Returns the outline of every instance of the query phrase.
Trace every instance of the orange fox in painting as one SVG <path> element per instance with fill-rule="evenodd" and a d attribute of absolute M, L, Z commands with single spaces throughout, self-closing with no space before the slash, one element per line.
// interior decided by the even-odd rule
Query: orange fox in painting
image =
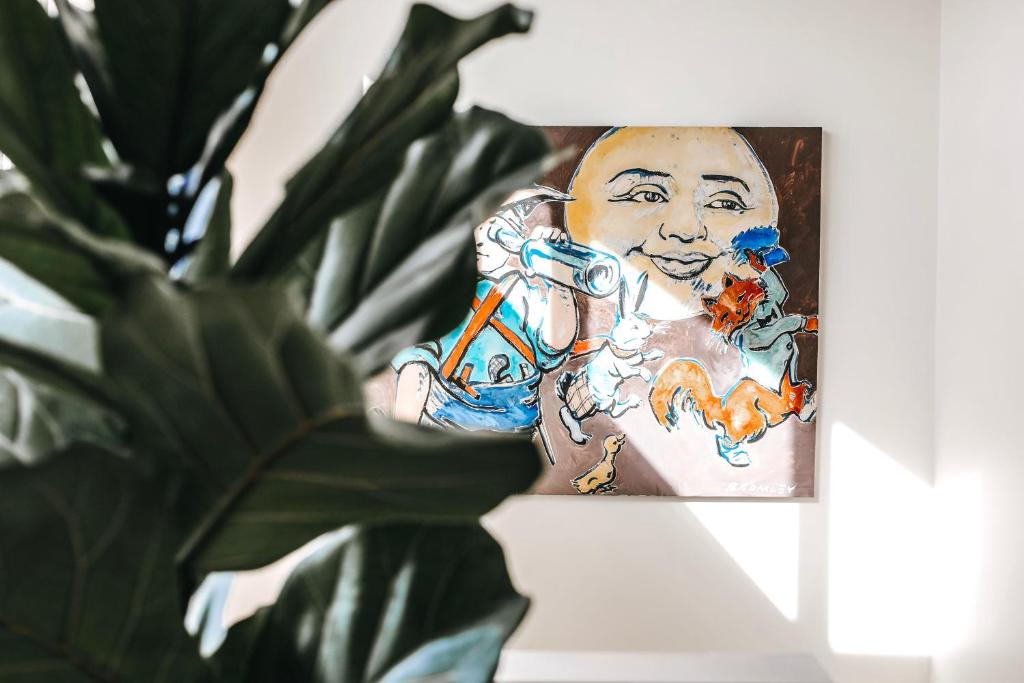
<path fill-rule="evenodd" d="M 726 273 L 723 278 L 723 292 L 716 298 L 706 297 L 702 299 L 704 309 L 712 317 L 711 327 L 713 332 L 722 336 L 726 341 L 730 341 L 736 331 L 750 322 L 758 305 L 764 300 L 766 293 L 764 288 L 757 279 L 745 279 Z"/>
<path fill-rule="evenodd" d="M 706 368 L 696 359 L 679 358 L 666 363 L 653 381 L 650 396 L 651 407 L 659 423 L 669 430 L 677 427 L 679 412 L 692 412 L 699 423 L 717 432 L 718 453 L 732 465 L 740 467 L 750 465 L 750 457 L 740 445 L 759 440 L 769 427 L 779 424 L 792 414 L 804 421 L 811 421 L 816 410 L 812 386 L 806 382 L 794 382 L 793 375 L 796 357 L 795 333 L 817 333 L 817 318 L 813 316 L 785 315 L 781 307 L 786 297 L 785 290 L 775 273 L 750 260 L 760 274 L 760 278 L 744 279 L 728 273 L 723 277 L 723 292 L 716 298 L 704 298 L 704 308 L 712 318 L 711 331 L 737 347 L 741 353 L 745 375 L 721 396 L 716 393 Z"/>

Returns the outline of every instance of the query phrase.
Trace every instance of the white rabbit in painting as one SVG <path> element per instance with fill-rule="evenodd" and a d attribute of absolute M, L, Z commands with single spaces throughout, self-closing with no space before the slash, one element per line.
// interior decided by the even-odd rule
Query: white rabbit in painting
<path fill-rule="evenodd" d="M 613 417 L 619 417 L 628 410 L 641 405 L 641 398 L 634 394 L 620 396 L 621 384 L 628 378 L 639 377 L 646 382 L 651 380 L 651 373 L 642 363 L 661 358 L 664 353 L 660 350 L 643 351 L 644 346 L 654 330 L 647 319 L 638 312 L 647 287 L 647 275 L 643 274 L 635 287 L 629 287 L 624 278 L 619 287 L 619 306 L 614 327 L 596 354 L 586 365 L 574 372 L 566 371 L 557 380 L 557 394 L 564 404 L 559 411 L 560 418 L 574 443 L 585 444 L 592 435 L 583 431 L 582 422 L 598 412 L 603 412 Z"/>

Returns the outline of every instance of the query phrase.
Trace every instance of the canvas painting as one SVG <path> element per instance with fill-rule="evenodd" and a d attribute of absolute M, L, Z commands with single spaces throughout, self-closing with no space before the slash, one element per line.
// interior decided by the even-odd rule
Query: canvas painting
<path fill-rule="evenodd" d="M 402 351 L 370 388 L 372 400 L 397 418 L 448 429 L 530 433 L 550 465 L 535 493 L 583 495 L 633 494 L 696 497 L 805 497 L 815 495 L 815 417 L 819 402 L 817 366 L 821 129 L 815 128 L 637 127 L 554 127 L 543 129 L 555 147 L 574 150 L 570 158 L 536 185 L 516 193 L 474 232 L 479 276 L 475 299 L 463 322 L 447 335 Z"/>

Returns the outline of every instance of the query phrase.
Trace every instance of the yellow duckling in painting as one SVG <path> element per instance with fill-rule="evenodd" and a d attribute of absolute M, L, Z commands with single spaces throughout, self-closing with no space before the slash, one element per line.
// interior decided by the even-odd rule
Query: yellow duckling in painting
<path fill-rule="evenodd" d="M 625 441 L 625 434 L 611 434 L 604 439 L 603 444 L 604 453 L 601 459 L 594 465 L 571 482 L 579 493 L 584 494 L 606 493 L 616 488 L 611 485 L 616 476 L 615 459 Z"/>

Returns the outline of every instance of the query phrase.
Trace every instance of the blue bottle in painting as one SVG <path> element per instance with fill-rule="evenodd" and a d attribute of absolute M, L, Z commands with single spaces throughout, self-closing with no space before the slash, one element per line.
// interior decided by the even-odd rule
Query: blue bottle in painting
<path fill-rule="evenodd" d="M 572 242 L 549 242 L 541 240 L 530 239 L 525 241 L 520 252 L 520 257 L 528 276 L 537 275 L 575 289 L 589 296 L 600 298 L 608 295 L 615 291 L 618 286 L 620 275 L 619 263 L 615 256 Z"/>

